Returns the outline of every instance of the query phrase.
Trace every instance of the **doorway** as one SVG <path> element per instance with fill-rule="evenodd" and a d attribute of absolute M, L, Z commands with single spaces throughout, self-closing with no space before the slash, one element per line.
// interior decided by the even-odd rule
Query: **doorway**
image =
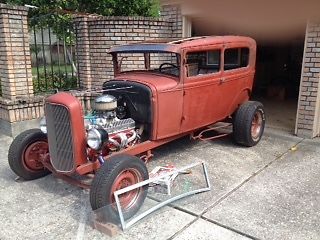
<path fill-rule="evenodd" d="M 302 64 L 304 45 L 304 37 L 279 43 L 273 42 L 264 43 L 263 41 L 258 41 L 255 83 L 254 82 L 252 98 L 262 102 L 265 106 L 266 110 L 266 114 L 268 117 L 267 126 L 272 128 L 284 130 L 293 133 L 295 125 L 298 100 L 301 75 Z"/>

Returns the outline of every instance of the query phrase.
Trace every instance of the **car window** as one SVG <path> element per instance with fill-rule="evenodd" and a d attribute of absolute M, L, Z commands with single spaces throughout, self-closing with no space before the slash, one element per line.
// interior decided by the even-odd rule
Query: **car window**
<path fill-rule="evenodd" d="M 226 49 L 224 53 L 224 70 L 230 70 L 240 68 L 247 67 L 249 63 L 249 48 L 228 48 L 230 49 Z"/>
<path fill-rule="evenodd" d="M 200 75 L 210 74 L 215 73 L 220 71 L 221 54 L 221 50 L 219 49 L 215 49 L 217 50 L 212 50 L 187 53 L 187 59 L 186 63 L 187 75 L 189 77 Z"/>
<path fill-rule="evenodd" d="M 178 56 L 174 53 L 165 53 L 161 52 L 163 53 L 150 53 L 150 66 L 151 70 L 158 71 L 161 73 L 175 76 L 179 76 L 180 72 L 180 61 Z"/>

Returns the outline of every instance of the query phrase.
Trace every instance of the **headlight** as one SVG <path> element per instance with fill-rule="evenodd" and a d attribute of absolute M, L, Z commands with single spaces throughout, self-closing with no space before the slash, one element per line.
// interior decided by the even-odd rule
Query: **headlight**
<path fill-rule="evenodd" d="M 44 116 L 40 121 L 40 129 L 43 133 L 47 134 L 47 132 L 46 119 Z"/>
<path fill-rule="evenodd" d="M 84 121 L 84 125 L 86 130 L 90 130 L 92 127 L 91 128 L 91 124 L 90 120 L 85 118 Z"/>
<path fill-rule="evenodd" d="M 89 147 L 93 149 L 98 150 L 102 147 L 102 145 L 108 138 L 108 133 L 103 129 L 98 129 L 92 128 L 94 129 L 89 130 L 87 136 L 87 143 Z"/>

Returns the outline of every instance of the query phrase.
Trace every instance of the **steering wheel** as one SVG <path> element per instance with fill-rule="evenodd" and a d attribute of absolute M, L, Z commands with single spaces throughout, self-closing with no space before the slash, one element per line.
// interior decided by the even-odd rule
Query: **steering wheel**
<path fill-rule="evenodd" d="M 175 68 L 179 70 L 179 67 L 171 63 L 165 62 L 167 63 L 162 63 L 159 67 L 159 71 L 162 72 L 164 66 L 169 65 L 167 66 L 171 67 Z"/>

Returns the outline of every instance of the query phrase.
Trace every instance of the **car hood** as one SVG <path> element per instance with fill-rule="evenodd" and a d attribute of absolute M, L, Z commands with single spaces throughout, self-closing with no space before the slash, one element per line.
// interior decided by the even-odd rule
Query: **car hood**
<path fill-rule="evenodd" d="M 179 78 L 176 78 L 168 76 L 158 74 L 154 73 L 147 73 L 143 72 L 145 73 L 123 73 L 116 77 L 115 80 L 130 81 L 141 83 L 150 86 L 148 87 L 154 88 L 158 91 L 166 91 L 175 88 L 179 83 Z"/>

